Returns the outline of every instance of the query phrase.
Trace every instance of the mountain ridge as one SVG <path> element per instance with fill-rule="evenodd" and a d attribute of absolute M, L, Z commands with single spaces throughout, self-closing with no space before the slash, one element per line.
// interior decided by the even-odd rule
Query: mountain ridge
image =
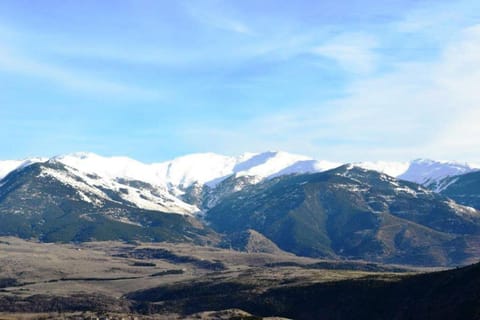
<path fill-rule="evenodd" d="M 6 160 L 0 161 L 0 180 L 16 168 L 32 163 L 50 161 L 57 161 L 78 169 L 103 176 L 112 177 L 131 178 L 157 184 L 163 184 L 177 188 L 181 185 L 184 189 L 195 183 L 206 184 L 213 187 L 224 179 L 234 174 L 239 175 L 258 176 L 264 178 L 272 178 L 280 175 L 291 174 L 321 172 L 346 164 L 324 160 L 319 160 L 306 156 L 280 151 L 269 151 L 260 153 L 245 153 L 238 156 L 227 156 L 210 152 L 189 154 L 162 162 L 144 163 L 128 157 L 118 156 L 106 157 L 88 152 L 79 152 L 55 156 L 50 158 L 29 158 L 22 160 Z M 450 161 L 441 161 L 426 159 L 416 159 L 411 161 L 398 162 L 392 161 L 352 162 L 352 164 L 366 169 L 378 171 L 401 179 L 422 184 L 431 183 L 443 179 L 448 176 L 454 176 L 478 170 L 480 165 Z"/>
<path fill-rule="evenodd" d="M 104 191 L 112 190 L 121 198 L 132 203 L 139 208 L 192 215 L 199 214 L 213 207 L 219 198 L 240 190 L 248 185 L 282 176 L 322 172 L 342 166 L 342 164 L 323 160 L 316 160 L 306 156 L 277 151 L 268 151 L 261 153 L 246 153 L 234 157 L 211 153 L 203 153 L 191 154 L 163 162 L 147 164 L 127 157 L 105 157 L 89 152 L 80 152 L 46 158 L 33 158 L 24 160 L 0 161 L 0 186 L 4 177 L 10 173 L 36 163 L 58 163 L 64 165 L 69 173 L 49 172 L 65 183 L 73 185 L 80 189 L 93 189 L 104 198 L 108 198 Z M 427 188 L 440 192 L 449 178 L 477 170 L 467 164 L 419 159 L 409 162 L 372 162 L 352 163 L 351 166 L 372 170 L 405 180 L 423 184 Z M 83 187 L 79 186 L 79 181 L 83 181 Z"/>

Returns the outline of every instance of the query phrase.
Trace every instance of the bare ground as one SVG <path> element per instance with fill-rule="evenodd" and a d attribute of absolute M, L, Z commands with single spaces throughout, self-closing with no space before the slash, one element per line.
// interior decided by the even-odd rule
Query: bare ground
<path fill-rule="evenodd" d="M 62 306 L 62 298 L 79 297 L 74 307 L 86 313 L 90 302 L 94 307 L 100 298 L 101 302 L 97 311 L 113 312 L 109 318 L 125 318 L 129 313 L 129 304 L 123 300 L 126 294 L 151 288 L 196 282 L 233 282 L 254 287 L 257 294 L 268 288 L 352 279 L 359 279 L 374 276 L 393 281 L 399 278 L 399 274 L 382 270 L 381 274 L 370 269 L 379 267 L 361 262 L 353 262 L 354 270 L 343 270 L 352 266 L 351 261 L 344 269 L 339 262 L 299 257 L 282 252 L 274 254 L 254 253 L 246 253 L 230 250 L 184 244 L 156 243 L 127 244 L 119 242 L 93 242 L 77 244 L 56 244 L 27 241 L 11 237 L 1 237 L 0 242 L 0 310 L 8 312 L 0 315 L 0 319 L 22 318 L 29 319 L 64 317 L 72 319 L 79 314 L 56 314 L 51 312 L 58 310 L 73 311 L 66 308 L 43 310 L 39 309 L 52 305 Z M 218 313 L 203 313 L 190 316 L 191 319 L 226 319 L 225 314 L 234 317 L 232 313 L 226 312 L 220 317 Z M 186 318 L 173 313 L 166 315 L 136 316 L 137 318 L 154 319 L 171 319 Z M 34 313 L 20 313 L 30 308 L 36 309 Z M 421 269 L 409 269 L 410 272 L 429 271 Z M 53 303 L 50 297 L 57 299 Z M 42 310 L 50 313 L 41 314 Z"/>

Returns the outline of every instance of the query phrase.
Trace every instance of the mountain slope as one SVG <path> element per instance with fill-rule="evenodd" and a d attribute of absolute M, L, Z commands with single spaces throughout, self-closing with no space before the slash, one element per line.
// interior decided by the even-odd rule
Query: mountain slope
<path fill-rule="evenodd" d="M 192 214 L 200 210 L 196 207 L 185 203 L 169 193 L 166 187 L 161 184 L 150 184 L 151 179 L 135 180 L 136 178 L 141 179 L 138 174 L 131 174 L 125 173 L 120 176 L 113 174 L 110 176 L 97 169 L 95 172 L 82 171 L 76 168 L 65 165 L 56 159 L 52 159 L 48 163 L 58 165 L 53 169 L 45 169 L 42 174 L 52 176 L 66 184 L 70 184 L 81 192 L 85 191 L 91 195 L 83 197 L 87 201 L 100 202 L 102 198 L 124 203 L 133 206 L 144 209 L 185 214 Z M 93 199 L 88 198 L 93 196 Z"/>
<path fill-rule="evenodd" d="M 277 247 L 273 242 L 260 233 L 252 229 L 248 229 L 234 234 L 228 239 L 228 241 L 222 244 L 223 247 L 230 248 L 240 251 L 251 253 L 260 253 L 281 254 L 285 253 Z"/>
<path fill-rule="evenodd" d="M 140 208 L 111 190 L 88 184 L 80 176 L 72 174 L 73 169 L 54 161 L 49 161 L 44 163 L 38 163 L 16 170 L 3 179 L 0 189 L 0 215 L 2 222 L 0 226 L 0 234 L 18 236 L 24 238 L 34 237 L 44 241 L 63 241 L 111 240 L 116 239 L 127 240 L 140 239 L 150 241 L 168 240 L 173 241 L 201 241 L 209 236 L 215 237 L 214 233 L 193 218 L 186 215 L 162 212 L 158 210 L 153 211 Z M 120 193 L 129 191 L 120 189 Z"/>
<path fill-rule="evenodd" d="M 270 290 L 253 299 L 258 302 L 249 308 L 244 308 L 250 312 L 265 315 L 273 314 L 300 319 L 441 319 L 449 320 L 480 319 L 480 263 L 462 268 L 404 277 L 396 281 L 377 279 L 367 279 L 340 281 L 325 283 L 312 284 L 296 287 L 287 287 Z"/>
<path fill-rule="evenodd" d="M 460 263 L 471 255 L 469 250 L 480 231 L 480 214 L 470 208 L 463 207 L 444 197 L 436 194 L 415 184 L 401 181 L 377 172 L 348 165 L 322 173 L 280 177 L 244 188 L 240 191 L 224 198 L 215 206 L 207 212 L 206 218 L 215 230 L 229 234 L 237 232 L 241 229 L 253 229 L 263 234 L 277 244 L 281 249 L 302 255 L 313 256 L 353 258 L 384 262 L 429 265 L 446 265 Z"/>
<path fill-rule="evenodd" d="M 461 204 L 479 209 L 480 209 L 480 171 L 476 171 L 478 172 L 473 172 L 464 174 L 459 176 L 451 177 L 445 179 L 441 181 L 442 190 L 441 193 L 446 196 L 452 199 Z"/>

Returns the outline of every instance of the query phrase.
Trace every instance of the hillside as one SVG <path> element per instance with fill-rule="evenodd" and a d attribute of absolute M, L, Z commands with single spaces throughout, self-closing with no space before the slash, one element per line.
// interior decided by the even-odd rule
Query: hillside
<path fill-rule="evenodd" d="M 401 181 L 380 173 L 352 166 L 345 166 L 322 173 L 281 177 L 246 187 L 240 191 L 224 198 L 208 212 L 206 218 L 215 230 L 228 234 L 252 228 L 274 242 L 282 249 L 299 255 L 369 260 L 393 263 L 428 265 L 453 265 L 461 263 L 472 256 L 471 250 L 475 245 L 480 229 L 480 213 L 467 207 L 463 207 L 444 197 L 415 184 Z"/>
<path fill-rule="evenodd" d="M 444 195 L 452 199 L 461 204 L 475 208 L 480 210 L 480 172 L 477 171 L 445 179 L 442 181 L 443 189 L 441 192 Z"/>
<path fill-rule="evenodd" d="M 209 235 L 215 238 L 214 233 L 188 214 L 183 214 L 144 209 L 121 197 L 129 191 L 128 184 L 138 185 L 135 181 L 124 182 L 126 186 L 117 190 L 108 189 L 90 184 L 79 176 L 74 174 L 65 165 L 55 162 L 37 163 L 10 173 L 2 182 L 0 189 L 0 234 L 17 236 L 24 238 L 37 238 L 43 241 L 58 241 L 62 242 L 73 241 L 106 240 L 131 240 L 140 239 L 152 241 L 206 241 Z M 151 195 L 151 186 L 140 183 L 141 189 Z"/>

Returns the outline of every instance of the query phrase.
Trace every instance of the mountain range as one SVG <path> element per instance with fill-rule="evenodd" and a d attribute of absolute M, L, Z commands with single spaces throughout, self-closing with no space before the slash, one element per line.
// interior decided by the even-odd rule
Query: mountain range
<path fill-rule="evenodd" d="M 46 158 L 39 157 L 22 160 L 10 160 L 0 161 L 0 179 L 4 178 L 10 172 L 37 163 L 60 163 L 69 168 L 70 173 L 88 181 L 95 177 L 94 185 L 100 185 L 112 189 L 120 189 L 121 180 L 138 181 L 144 182 L 163 190 L 168 194 L 181 199 L 187 189 L 195 185 L 199 185 L 214 188 L 221 182 L 230 177 L 256 177 L 251 182 L 258 182 L 262 180 L 290 174 L 299 174 L 321 172 L 341 166 L 343 163 L 312 159 L 306 156 L 282 152 L 247 153 L 234 157 L 211 153 L 191 154 L 168 161 L 157 163 L 147 164 L 125 157 L 104 157 L 91 153 L 82 152 Z M 418 159 L 408 162 L 360 162 L 352 164 L 365 169 L 381 172 L 399 179 L 421 184 L 437 191 L 441 191 L 442 186 L 440 182 L 447 178 L 478 170 L 480 166 L 464 163 Z M 148 209 L 161 209 L 177 213 L 193 212 L 197 209 L 170 198 L 177 206 L 161 208 L 156 205 L 160 201 L 144 201 L 140 199 L 128 199 L 140 207 Z"/>
<path fill-rule="evenodd" d="M 160 163 L 147 164 L 125 157 L 104 157 L 91 153 L 76 153 L 49 158 L 34 158 L 21 161 L 0 161 L 0 234 L 39 239 L 43 241 L 134 240 L 159 241 L 188 241 L 239 249 L 239 243 L 248 244 L 256 243 L 255 250 L 262 251 L 261 245 L 265 244 L 265 250 L 285 250 L 299 255 L 345 259 L 359 259 L 380 262 L 436 266 L 464 264 L 480 257 L 478 250 L 480 233 L 480 172 L 474 164 L 419 159 L 408 162 L 369 162 L 346 164 L 323 161 L 284 152 L 248 153 L 234 157 L 210 153 L 189 155 Z"/>

